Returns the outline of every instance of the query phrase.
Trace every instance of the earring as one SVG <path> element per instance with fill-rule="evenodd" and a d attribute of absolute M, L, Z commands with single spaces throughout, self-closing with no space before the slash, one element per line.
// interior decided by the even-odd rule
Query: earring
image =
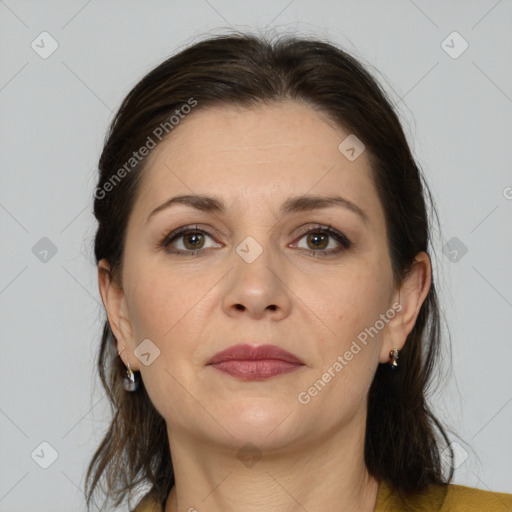
<path fill-rule="evenodd" d="M 396 349 L 391 350 L 390 353 L 391 362 L 388 363 L 392 370 L 395 370 L 398 366 L 399 350 L 395 348 Z"/>
<path fill-rule="evenodd" d="M 123 380 L 123 387 L 126 391 L 131 392 L 135 391 L 138 387 L 138 381 L 136 380 L 134 372 L 131 370 L 130 365 L 128 360 L 127 364 L 127 368 Z M 119 356 L 126 347 L 123 347 L 118 353 Z"/>

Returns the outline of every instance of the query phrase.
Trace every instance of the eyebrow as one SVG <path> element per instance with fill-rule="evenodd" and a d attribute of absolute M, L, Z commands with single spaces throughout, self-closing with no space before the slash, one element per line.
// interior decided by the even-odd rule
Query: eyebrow
<path fill-rule="evenodd" d="M 340 196 L 322 196 L 302 195 L 288 198 L 281 207 L 280 211 L 281 215 L 287 215 L 292 213 L 309 211 L 328 208 L 333 206 L 342 207 L 351 211 L 359 216 L 366 224 L 368 221 L 368 216 L 358 205 Z M 158 213 L 175 205 L 182 204 L 196 209 L 201 211 L 222 214 L 226 212 L 226 208 L 222 200 L 213 196 L 199 195 L 183 195 L 172 197 L 156 208 L 150 213 L 146 221 L 147 222 Z"/>

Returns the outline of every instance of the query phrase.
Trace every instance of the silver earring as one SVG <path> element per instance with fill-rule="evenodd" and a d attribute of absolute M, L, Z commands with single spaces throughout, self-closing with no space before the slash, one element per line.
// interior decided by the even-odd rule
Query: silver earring
<path fill-rule="evenodd" d="M 398 367 L 399 350 L 396 348 L 392 350 L 391 349 L 390 354 L 391 362 L 388 363 L 393 371 L 394 370 Z"/>
<path fill-rule="evenodd" d="M 137 390 L 138 386 L 138 382 L 133 371 L 131 370 L 130 365 L 128 360 L 127 367 L 125 371 L 125 375 L 123 379 L 123 388 L 129 392 L 133 392 Z M 118 353 L 119 356 L 126 347 L 123 347 Z"/>

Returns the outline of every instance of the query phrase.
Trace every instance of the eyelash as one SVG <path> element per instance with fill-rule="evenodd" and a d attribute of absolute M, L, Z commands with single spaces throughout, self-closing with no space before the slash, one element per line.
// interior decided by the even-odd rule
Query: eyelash
<path fill-rule="evenodd" d="M 332 228 L 331 225 L 324 226 L 319 225 L 305 229 L 300 233 L 300 239 L 309 234 L 322 234 L 327 235 L 335 239 L 342 247 L 328 250 L 317 250 L 299 249 L 302 251 L 306 251 L 315 257 L 326 257 L 340 253 L 350 248 L 352 243 L 345 235 Z M 212 238 L 209 233 L 196 227 L 188 226 L 184 226 L 164 236 L 159 243 L 159 247 L 166 248 L 173 242 L 178 239 L 183 237 L 188 234 L 195 234 L 199 233 Z M 172 254 L 187 256 L 192 256 L 196 255 L 204 249 L 195 249 L 197 250 L 186 251 L 180 250 L 172 251 Z"/>

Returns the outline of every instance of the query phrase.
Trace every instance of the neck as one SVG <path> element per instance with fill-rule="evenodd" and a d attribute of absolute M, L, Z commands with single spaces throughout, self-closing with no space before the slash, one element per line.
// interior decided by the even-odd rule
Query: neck
<path fill-rule="evenodd" d="M 263 449 L 260 460 L 248 458 L 245 465 L 237 456 L 237 450 L 222 449 L 190 439 L 185 433 L 168 432 L 176 483 L 168 497 L 165 512 L 198 512 L 205 510 L 212 512 L 268 512 L 268 510 L 322 512 L 333 510 L 345 512 L 374 512 L 379 486 L 378 481 L 368 473 L 364 461 L 364 432 L 359 421 L 354 421 L 339 433 L 308 443 L 303 440 L 284 450 Z"/>

